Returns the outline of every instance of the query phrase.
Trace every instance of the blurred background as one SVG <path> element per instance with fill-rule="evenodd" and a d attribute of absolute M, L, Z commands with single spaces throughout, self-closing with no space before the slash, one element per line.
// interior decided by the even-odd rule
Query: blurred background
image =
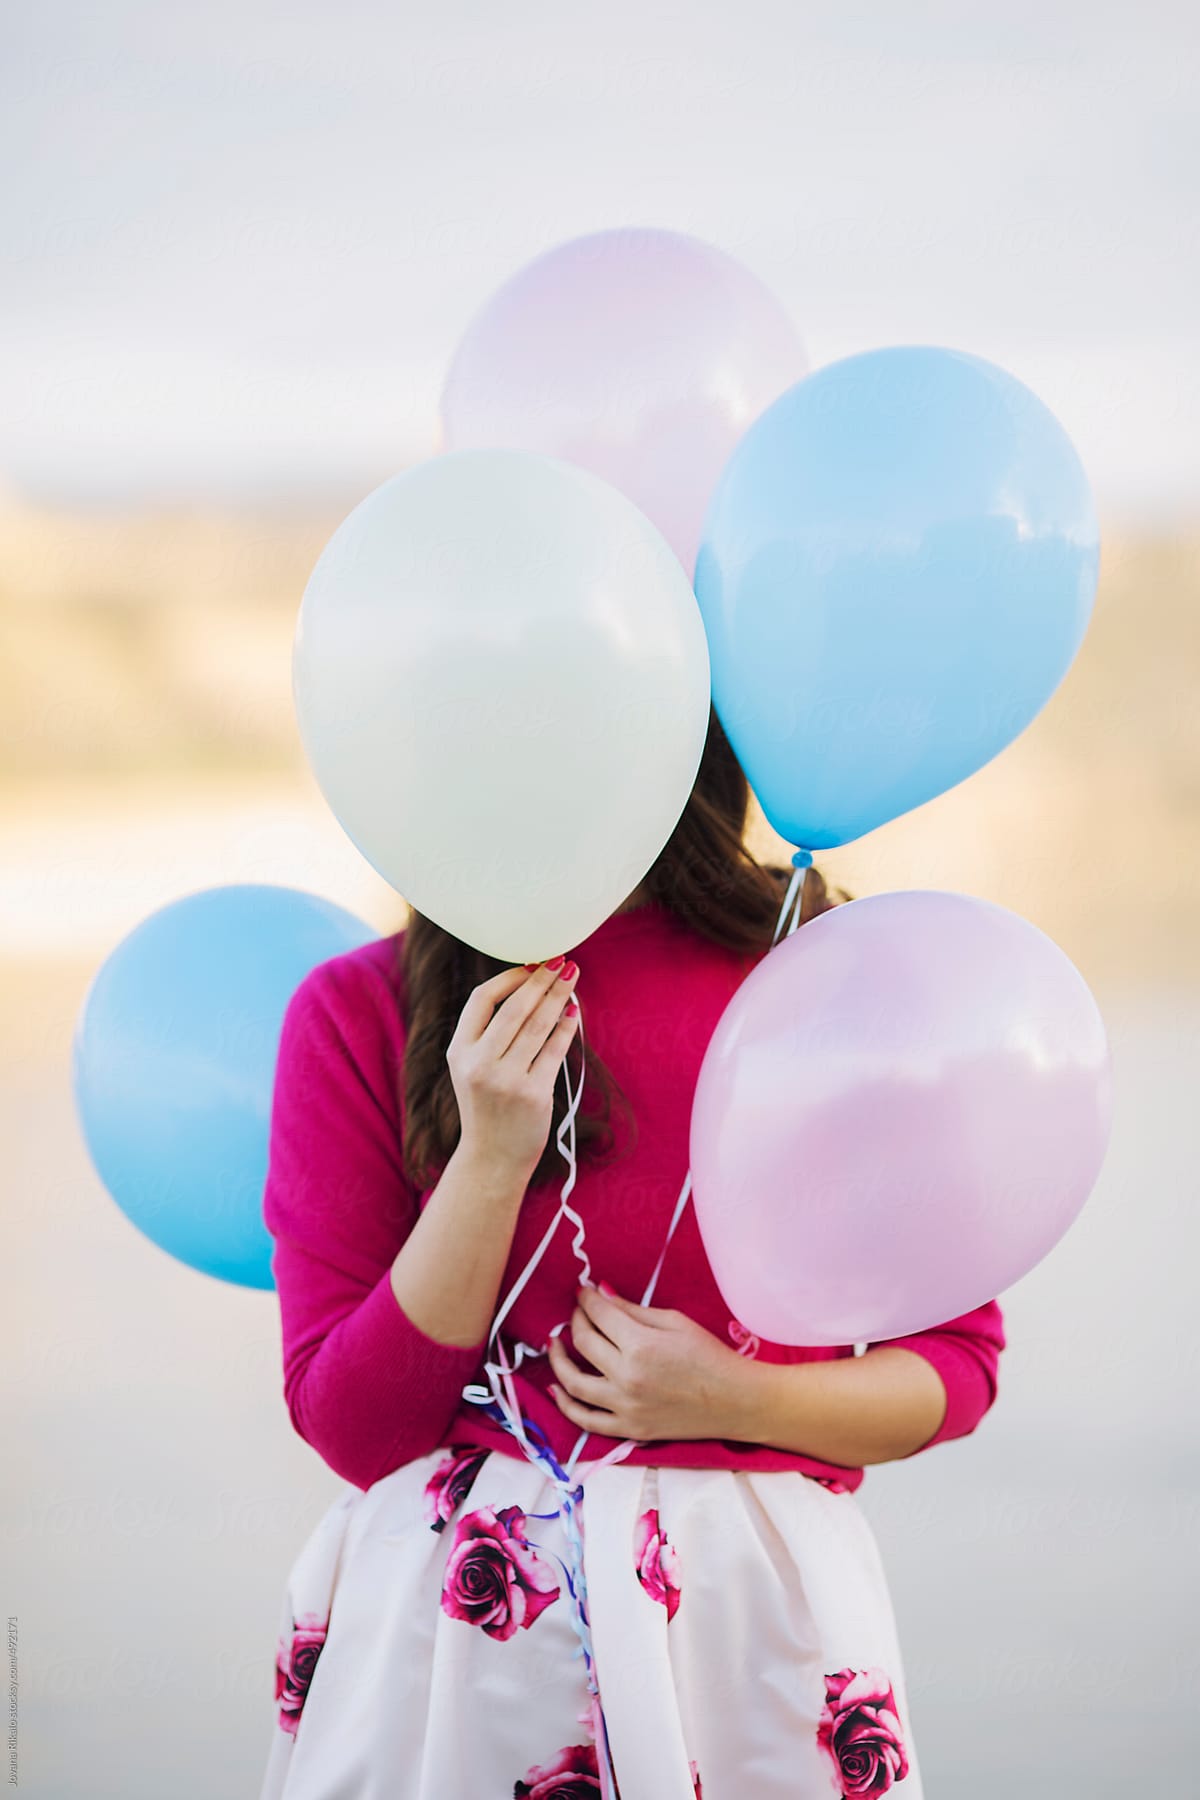
<path fill-rule="evenodd" d="M 976 1435 L 868 1472 L 861 1494 L 890 1571 L 930 1800 L 1109 1800 L 1186 1787 L 1200 1660 L 1194 1625 L 1200 1496 L 1195 1341 L 1196 1050 L 1200 1039 L 1200 336 L 1197 332 L 1200 28 L 1183 6 L 874 4 L 607 5 L 602 12 L 462 0 L 448 8 L 108 4 L 62 2 L 8 16 L 0 90 L 11 180 L 4 191 L 0 438 L 0 1129 L 5 1147 L 3 1613 L 19 1622 L 20 1786 L 52 1800 L 224 1800 L 256 1795 L 271 1730 L 275 1634 L 287 1568 L 340 1483 L 291 1432 L 282 1397 L 276 1297 L 228 1286 L 177 1264 L 128 1225 L 92 1172 L 69 1097 L 70 1033 L 89 978 L 117 940 L 158 906 L 199 888 L 244 880 L 292 884 L 332 897 L 389 932 L 405 910 L 340 833 L 307 772 L 291 711 L 290 644 L 304 581 L 332 529 L 372 485 L 435 450 L 437 390 L 456 339 L 494 284 L 551 243 L 605 226 L 642 223 L 691 231 L 743 259 L 795 312 L 815 366 L 871 346 L 922 341 L 978 352 L 1032 385 L 1070 432 L 1096 487 L 1104 536 L 1098 608 L 1077 662 L 1041 717 L 1001 756 L 960 788 L 817 864 L 856 895 L 915 885 L 961 889 L 1016 909 L 1058 940 L 1096 992 L 1113 1038 L 1118 1116 L 1102 1184 L 1060 1247 L 1003 1298 L 1009 1335 L 998 1402 Z M 781 849 L 759 817 L 755 849 Z"/>

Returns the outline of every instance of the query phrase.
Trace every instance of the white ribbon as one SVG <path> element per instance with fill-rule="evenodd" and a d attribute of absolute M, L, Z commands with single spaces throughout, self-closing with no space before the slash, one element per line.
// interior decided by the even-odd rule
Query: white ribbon
<path fill-rule="evenodd" d="M 473 1404 L 498 1407 L 508 1430 L 517 1438 L 527 1459 L 539 1466 L 556 1491 L 556 1502 L 571 1560 L 570 1586 L 572 1621 L 585 1662 L 592 1734 L 595 1740 L 602 1800 L 616 1800 L 616 1782 L 593 1654 L 580 1517 L 582 1486 L 573 1476 L 573 1457 L 564 1470 L 549 1452 L 536 1448 L 529 1440 L 512 1376 L 525 1358 L 545 1354 L 517 1339 L 514 1360 L 509 1361 L 499 1328 L 546 1251 L 564 1215 L 576 1226 L 571 1245 L 583 1269 L 582 1281 L 592 1284 L 583 1218 L 567 1202 L 577 1177 L 575 1121 L 582 1095 L 585 1063 L 581 1059 L 579 1087 L 573 1092 L 566 1057 L 562 1066 L 569 1100 L 556 1134 L 557 1145 L 568 1165 L 558 1209 L 543 1238 L 492 1321 L 484 1364 L 487 1384 L 471 1383 L 462 1388 L 463 1397 Z M 579 1041 L 584 1042 L 582 1009 L 579 1018 Z M 554 1337 L 565 1327 L 565 1320 L 549 1334 Z"/>
<path fill-rule="evenodd" d="M 495 1402 L 504 1412 L 510 1428 L 529 1458 L 540 1461 L 524 1429 L 511 1378 L 527 1357 L 538 1357 L 546 1353 L 516 1339 L 511 1363 L 500 1340 L 500 1328 L 548 1248 L 564 1216 L 574 1225 L 572 1248 L 580 1264 L 582 1285 L 593 1285 L 584 1220 L 568 1202 L 578 1176 L 575 1123 L 583 1091 L 585 1059 L 581 1059 L 579 1085 L 574 1091 L 566 1058 L 562 1065 L 568 1103 L 556 1133 L 557 1145 L 568 1166 L 557 1210 L 541 1241 L 495 1315 L 489 1335 L 484 1364 L 487 1385 L 472 1382 L 461 1391 L 467 1401 L 483 1405 Z M 812 858 L 802 851 L 796 853 L 793 870 L 772 938 L 772 947 L 796 929 L 802 916 L 805 880 Z M 692 1177 L 689 1169 L 677 1199 L 663 1246 L 640 1302 L 644 1307 L 650 1304 L 672 1240 L 692 1189 Z M 625 1439 L 595 1463 L 596 1468 L 623 1459 L 636 1447 L 637 1440 Z M 590 1432 L 582 1431 L 563 1467 L 570 1476 Z M 585 1039 L 582 1008 L 577 1032 L 581 1048 Z M 568 1322 L 563 1321 L 548 1334 L 557 1338 Z"/>
<path fill-rule="evenodd" d="M 586 1250 L 586 1234 L 583 1219 L 567 1201 L 577 1179 L 575 1121 L 583 1089 L 584 1063 L 581 1059 L 579 1087 L 574 1093 L 566 1058 L 561 1066 L 569 1100 L 556 1134 L 558 1148 L 568 1165 L 557 1211 L 536 1249 L 494 1317 L 489 1334 L 484 1363 L 487 1385 L 472 1383 L 462 1388 L 463 1397 L 472 1403 L 485 1405 L 494 1401 L 508 1413 L 507 1401 L 512 1400 L 514 1416 L 508 1421 L 528 1457 L 538 1459 L 524 1431 L 509 1379 L 527 1357 L 536 1357 L 546 1353 L 516 1339 L 515 1360 L 510 1364 L 500 1338 L 500 1327 L 547 1250 L 564 1215 L 576 1226 L 571 1245 L 582 1267 L 582 1282 L 592 1285 L 591 1265 Z M 583 1045 L 583 1016 L 581 1008 L 578 1030 L 579 1043 Z M 555 1337 L 565 1326 L 565 1320 L 549 1334 Z"/>
<path fill-rule="evenodd" d="M 621 1461 L 640 1445 L 638 1440 L 624 1439 L 591 1465 L 577 1482 L 573 1474 L 582 1447 L 591 1433 L 583 1429 L 564 1465 L 558 1465 L 551 1455 L 530 1443 L 512 1377 L 526 1359 L 547 1353 L 516 1339 L 514 1360 L 510 1361 L 501 1337 L 501 1326 L 544 1255 L 564 1216 L 575 1226 L 572 1248 L 582 1268 L 582 1284 L 593 1285 L 584 1220 L 568 1202 L 577 1178 L 575 1123 L 583 1090 L 585 1058 L 581 1058 L 578 1090 L 574 1090 L 566 1057 L 562 1065 L 568 1103 L 556 1133 L 557 1146 L 567 1164 L 558 1210 L 533 1254 L 493 1318 L 484 1359 L 486 1382 L 464 1385 L 461 1396 L 472 1404 L 500 1409 L 507 1429 L 517 1438 L 526 1457 L 542 1469 L 554 1486 L 575 1572 L 574 1622 L 586 1663 L 604 1800 L 608 1800 L 614 1781 L 602 1707 L 594 1669 L 583 1560 L 583 1545 L 576 1512 L 582 1499 L 582 1482 L 593 1469 Z M 797 928 L 802 913 L 805 878 L 812 859 L 806 851 L 796 852 L 793 871 L 772 939 L 772 947 Z M 642 1297 L 641 1305 L 649 1307 L 671 1242 L 691 1192 L 692 1178 L 689 1168 L 678 1197 L 660 1254 Z M 561 1321 L 548 1335 L 556 1338 L 569 1321 Z M 578 1039 L 583 1046 L 583 1013 L 580 1009 Z"/>
<path fill-rule="evenodd" d="M 779 940 L 790 911 L 795 910 L 786 929 L 788 935 L 797 928 L 802 912 L 805 880 L 811 861 L 811 857 L 805 863 L 793 867 L 793 871 L 772 938 L 772 949 Z M 665 1261 L 668 1248 L 684 1210 L 692 1188 L 692 1176 L 689 1168 L 677 1200 L 663 1246 L 640 1303 L 644 1306 L 649 1306 Z M 601 1460 L 606 1463 L 622 1460 L 637 1446 L 639 1440 L 625 1439 Z M 564 1467 L 570 1472 L 580 1449 L 589 1434 L 583 1431 Z M 804 857 L 806 852 L 798 852 L 798 856 Z"/>

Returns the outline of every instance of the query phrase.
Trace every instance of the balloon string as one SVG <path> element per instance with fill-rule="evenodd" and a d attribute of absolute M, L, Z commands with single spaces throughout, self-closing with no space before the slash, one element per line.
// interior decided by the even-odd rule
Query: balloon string
<path fill-rule="evenodd" d="M 617 1800 L 617 1787 L 595 1663 L 589 1611 L 582 1524 L 583 1482 L 574 1482 L 558 1462 L 546 1438 L 533 1421 L 521 1417 L 513 1396 L 511 1415 L 507 1398 L 494 1402 L 479 1401 L 488 1416 L 518 1437 L 530 1461 L 541 1465 L 556 1489 L 558 1514 L 562 1524 L 570 1560 L 569 1565 L 556 1557 L 566 1576 L 572 1625 L 580 1642 L 576 1655 L 583 1654 L 589 1699 L 586 1716 L 597 1748 L 602 1800 Z M 547 1519 L 551 1514 L 533 1514 L 528 1516 Z"/>
<path fill-rule="evenodd" d="M 583 1283 L 593 1283 L 583 1218 L 567 1201 L 577 1179 L 575 1123 L 583 1091 L 586 1057 L 581 1055 L 578 1088 L 573 1088 L 567 1056 L 561 1064 L 568 1102 L 556 1132 L 556 1144 L 567 1164 L 558 1210 L 533 1254 L 493 1318 L 484 1359 L 485 1383 L 470 1383 L 462 1388 L 462 1398 L 479 1407 L 517 1439 L 528 1461 L 548 1472 L 557 1494 L 557 1504 L 573 1567 L 567 1582 L 571 1603 L 571 1618 L 585 1662 L 590 1699 L 588 1712 L 597 1749 L 601 1783 L 601 1800 L 616 1800 L 617 1790 L 607 1730 L 593 1658 L 580 1516 L 583 1485 L 558 1463 L 544 1435 L 522 1412 L 512 1376 L 526 1358 L 545 1354 L 517 1339 L 510 1362 L 500 1327 L 544 1255 L 563 1216 L 575 1226 L 571 1247 L 581 1265 Z M 583 1008 L 577 1030 L 583 1047 Z M 565 1326 L 565 1320 L 549 1333 L 555 1337 Z"/>
<path fill-rule="evenodd" d="M 797 850 L 792 857 L 793 871 L 772 938 L 772 948 L 777 943 L 782 935 L 790 935 L 799 925 L 802 915 L 807 873 L 812 864 L 812 854 L 806 850 Z M 788 923 L 789 913 L 793 914 Z"/>
<path fill-rule="evenodd" d="M 793 871 L 779 914 L 772 939 L 772 948 L 778 942 L 787 924 L 786 936 L 798 927 L 802 913 L 807 872 L 812 863 L 811 853 L 802 849 L 793 854 Z M 642 1306 L 649 1306 L 665 1261 L 668 1250 L 692 1189 L 692 1175 L 689 1168 L 677 1200 L 661 1251 L 641 1301 Z M 627 1439 L 622 1441 L 595 1465 L 597 1467 L 624 1459 L 638 1446 L 639 1440 Z M 576 1458 L 589 1433 L 584 1431 L 573 1448 L 565 1466 L 572 1470 Z M 741 1349 L 750 1349 L 747 1342 Z"/>
<path fill-rule="evenodd" d="M 495 1314 L 490 1328 L 487 1349 L 489 1355 L 500 1336 L 501 1326 L 547 1250 L 563 1217 L 569 1218 L 576 1228 L 571 1241 L 572 1247 L 582 1267 L 582 1282 L 592 1284 L 590 1261 L 586 1251 L 584 1222 L 580 1215 L 567 1201 L 577 1179 L 577 1161 L 575 1141 L 575 1121 L 583 1092 L 585 1059 L 581 1057 L 578 1089 L 573 1090 L 569 1067 L 565 1057 L 562 1067 L 568 1102 L 556 1132 L 556 1143 L 568 1166 L 561 1191 L 559 1206 L 542 1239 Z M 520 1367 L 526 1356 L 535 1357 L 545 1353 L 516 1339 L 513 1370 Z M 582 1047 L 584 1027 L 581 1007 L 578 1026 L 578 1037 Z M 565 1321 L 553 1329 L 550 1335 L 557 1335 L 565 1326 Z M 464 1397 L 474 1400 L 474 1393 L 464 1389 Z"/>
<path fill-rule="evenodd" d="M 567 1201 L 577 1179 L 575 1121 L 582 1095 L 586 1058 L 581 1056 L 579 1087 L 574 1091 L 566 1057 L 562 1067 L 568 1103 L 556 1133 L 557 1146 L 568 1165 L 555 1218 L 493 1319 L 484 1364 L 488 1384 L 471 1383 L 462 1389 L 463 1398 L 483 1409 L 517 1439 L 528 1460 L 548 1470 L 558 1496 L 558 1505 L 576 1579 L 568 1579 L 573 1623 L 584 1656 L 591 1702 L 590 1713 L 601 1773 L 601 1800 L 615 1800 L 616 1788 L 605 1717 L 594 1666 L 580 1523 L 584 1481 L 595 1469 L 621 1461 L 639 1446 L 639 1440 L 624 1439 L 595 1461 L 577 1482 L 574 1473 L 579 1454 L 591 1433 L 582 1430 L 564 1465 L 559 1465 L 542 1432 L 522 1414 L 512 1378 L 526 1356 L 535 1357 L 546 1353 L 516 1340 L 514 1361 L 509 1361 L 500 1332 L 501 1325 L 545 1253 L 564 1215 L 576 1226 L 571 1246 L 581 1265 L 583 1284 L 593 1285 L 583 1218 Z M 772 947 L 797 928 L 802 914 L 806 877 L 812 854 L 798 850 L 793 857 L 793 871 L 772 938 Z M 650 1305 L 670 1245 L 692 1189 L 692 1174 L 688 1169 L 658 1258 L 640 1304 Z M 578 1034 L 583 1045 L 583 1012 L 580 1008 Z M 548 1334 L 555 1337 L 565 1328 L 564 1320 Z"/>

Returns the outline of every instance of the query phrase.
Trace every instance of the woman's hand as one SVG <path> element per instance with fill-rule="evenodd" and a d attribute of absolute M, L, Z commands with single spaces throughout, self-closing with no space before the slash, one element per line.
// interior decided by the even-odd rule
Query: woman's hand
<path fill-rule="evenodd" d="M 530 971 L 523 966 L 503 970 L 472 989 L 447 1049 L 446 1059 L 459 1108 L 463 1154 L 484 1166 L 513 1172 L 527 1182 L 545 1149 L 551 1123 L 556 1079 L 577 1026 L 578 1007 L 572 998 L 579 967 L 559 957 Z"/>
<path fill-rule="evenodd" d="M 551 1390 L 561 1412 L 582 1429 L 621 1439 L 649 1440 L 736 1437 L 746 1373 L 746 1359 L 686 1315 L 675 1310 L 641 1306 L 618 1295 L 605 1284 L 603 1290 L 581 1286 L 569 1324 L 574 1347 L 599 1373 L 586 1373 L 573 1360 L 557 1336 L 549 1338 L 548 1357 L 559 1387 Z"/>

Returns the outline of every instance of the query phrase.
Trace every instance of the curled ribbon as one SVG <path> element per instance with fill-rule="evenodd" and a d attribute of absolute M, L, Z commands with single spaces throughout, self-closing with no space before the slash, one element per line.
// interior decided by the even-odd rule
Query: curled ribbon
<path fill-rule="evenodd" d="M 581 1059 L 578 1089 L 574 1089 L 565 1057 L 562 1065 L 568 1103 L 556 1133 L 557 1147 L 568 1165 L 557 1213 L 492 1321 L 483 1365 L 487 1383 L 471 1383 L 462 1388 L 462 1396 L 516 1437 L 527 1459 L 546 1472 L 556 1491 L 558 1510 L 572 1563 L 567 1575 L 573 1624 L 584 1660 L 590 1699 L 589 1713 L 601 1782 L 601 1800 L 619 1800 L 595 1664 L 588 1609 L 583 1530 L 583 1481 L 597 1468 L 623 1460 L 638 1446 L 638 1440 L 625 1439 L 595 1461 L 577 1481 L 573 1470 L 590 1432 L 582 1431 L 564 1465 L 560 1465 L 542 1431 L 522 1413 L 512 1378 L 525 1359 L 546 1353 L 516 1339 L 510 1362 L 500 1328 L 546 1251 L 564 1217 L 574 1226 L 571 1246 L 581 1266 L 583 1285 L 593 1285 L 584 1221 L 568 1200 L 577 1180 L 575 1122 L 583 1089 L 584 1063 Z M 802 912 L 805 878 L 813 859 L 807 850 L 797 850 L 793 856 L 793 870 L 772 939 L 772 946 L 797 928 Z M 640 1302 L 649 1306 L 670 1245 L 692 1189 L 690 1169 L 683 1183 L 658 1260 Z M 754 1355 L 758 1341 L 747 1333 L 739 1353 Z M 578 1039 L 583 1045 L 583 1013 L 580 1009 Z M 557 1337 L 568 1321 L 562 1321 L 549 1334 Z"/>
<path fill-rule="evenodd" d="M 574 1092 L 566 1059 L 562 1067 L 569 1101 L 555 1137 L 568 1166 L 557 1213 L 492 1322 L 484 1362 L 486 1385 L 474 1382 L 462 1388 L 462 1396 L 516 1437 L 527 1459 L 544 1470 L 554 1486 L 571 1565 L 566 1572 L 572 1622 L 584 1660 L 590 1701 L 587 1715 L 596 1747 L 602 1800 L 619 1800 L 595 1664 L 588 1608 L 582 1527 L 583 1483 L 572 1478 L 575 1455 L 588 1433 L 583 1433 L 565 1470 L 559 1463 L 543 1433 L 521 1411 L 512 1377 L 525 1358 L 545 1353 L 517 1340 L 514 1360 L 510 1360 L 501 1335 L 501 1325 L 547 1249 L 563 1216 L 575 1226 L 571 1245 L 583 1269 L 582 1281 L 592 1283 L 584 1222 L 568 1201 L 577 1176 L 575 1121 L 583 1088 L 583 1062 L 578 1087 Z M 583 1018 L 580 1012 L 579 1034 L 582 1045 Z M 616 1460 L 616 1452 L 600 1461 Z M 564 1321 L 551 1335 L 563 1330 Z"/>

